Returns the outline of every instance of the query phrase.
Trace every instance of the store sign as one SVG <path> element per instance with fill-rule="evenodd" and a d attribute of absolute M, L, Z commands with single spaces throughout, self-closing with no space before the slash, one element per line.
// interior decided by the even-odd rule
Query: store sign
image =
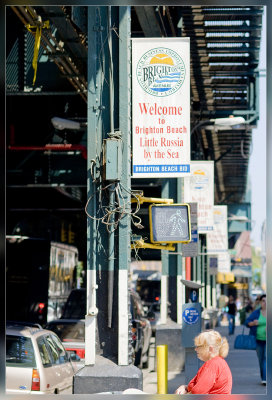
<path fill-rule="evenodd" d="M 207 254 L 219 254 L 228 251 L 228 236 L 227 213 L 227 206 L 213 206 L 214 222 L 214 226 L 212 231 L 207 233 Z"/>
<path fill-rule="evenodd" d="M 227 273 L 231 271 L 231 260 L 230 255 L 228 251 L 226 251 L 217 255 L 218 261 L 218 271 L 222 272 Z"/>
<path fill-rule="evenodd" d="M 214 227 L 212 231 L 207 233 L 207 254 L 217 255 L 218 263 L 218 272 L 230 272 L 230 255 L 228 249 L 228 234 L 227 211 L 227 206 L 214 206 L 213 210 L 214 218 Z"/>
<path fill-rule="evenodd" d="M 208 262 L 210 275 L 216 275 L 218 271 L 218 258 L 215 256 L 208 256 Z"/>
<path fill-rule="evenodd" d="M 187 203 L 194 202 L 198 202 L 198 233 L 207 233 L 213 229 L 213 217 L 214 195 L 214 161 L 191 161 L 191 175 L 184 178 L 184 201 Z"/>
<path fill-rule="evenodd" d="M 133 148 L 132 172 L 134 178 L 141 177 L 149 178 L 154 177 L 183 177 L 190 174 L 190 43 L 189 38 L 161 38 L 157 39 L 147 38 L 132 39 L 132 114 Z"/>

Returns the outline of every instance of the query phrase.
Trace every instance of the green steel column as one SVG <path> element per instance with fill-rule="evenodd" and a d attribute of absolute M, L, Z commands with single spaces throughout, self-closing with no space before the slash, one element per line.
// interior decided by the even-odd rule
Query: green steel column
<path fill-rule="evenodd" d="M 168 270 L 169 274 L 168 289 L 168 300 L 170 304 L 170 316 L 173 321 L 177 322 L 178 315 L 177 304 L 177 295 L 178 287 L 177 282 L 178 268 L 179 264 L 181 267 L 181 254 L 176 254 L 181 252 L 181 246 L 179 243 L 176 247 L 176 251 L 174 252 L 169 251 L 168 254 L 169 257 L 168 260 L 169 265 Z M 169 183 L 169 189 L 168 198 L 174 199 L 174 203 L 181 203 L 181 194 L 182 196 L 181 190 L 180 179 L 173 178 L 168 179 Z"/>
<path fill-rule="evenodd" d="M 204 247 L 202 241 L 201 242 L 201 285 L 205 285 L 205 263 Z M 205 286 L 202 288 L 201 289 L 201 302 L 203 307 L 205 307 Z"/>
<path fill-rule="evenodd" d="M 161 324 L 166 324 L 167 320 L 167 311 L 168 295 L 168 291 L 169 269 L 169 258 L 168 251 L 164 250 L 161 251 L 162 265 L 161 287 L 161 307 L 160 311 L 161 317 Z M 165 179 L 163 180 L 162 191 L 162 198 L 169 198 L 170 189 L 169 188 L 170 179 Z"/>
<path fill-rule="evenodd" d="M 110 73 L 113 73 L 110 57 L 108 38 L 109 11 L 107 7 L 88 7 L 88 33 L 89 37 L 88 46 L 88 200 L 88 212 L 91 217 L 88 218 L 87 239 L 87 299 L 86 338 L 91 339 L 86 341 L 86 365 L 94 364 L 94 347 L 96 342 L 94 326 L 92 331 L 90 331 L 91 320 L 95 318 L 96 306 L 98 310 L 97 323 L 99 342 L 96 347 L 102 347 L 101 352 L 105 355 L 117 357 L 117 337 L 112 325 L 110 311 L 112 304 L 113 291 L 109 294 L 108 285 L 112 286 L 109 277 L 113 280 L 114 267 L 112 250 L 113 245 L 110 250 L 108 245 L 112 243 L 113 235 L 109 238 L 106 225 L 95 219 L 101 217 L 108 202 L 105 189 L 106 183 L 103 177 L 103 166 L 102 155 L 103 141 L 112 129 L 112 109 L 110 99 L 113 94 L 110 90 Z"/>
<path fill-rule="evenodd" d="M 94 111 L 94 107 L 98 107 L 101 94 L 101 84 L 99 84 L 100 77 L 99 64 L 97 58 L 97 41 L 98 32 L 95 32 L 96 20 L 95 9 L 89 6 L 88 13 L 88 17 L 89 27 L 88 36 L 93 38 L 88 45 L 88 103 L 93 106 L 88 108 L 88 160 L 87 169 L 88 167 L 87 195 L 88 199 L 92 199 L 88 206 L 88 213 L 92 216 L 96 215 L 97 209 L 97 200 L 96 191 L 97 189 L 96 178 L 98 174 L 99 166 L 95 165 L 98 160 L 97 155 L 101 153 L 102 140 L 101 133 L 101 121 L 99 121 L 98 114 Z M 87 307 L 85 321 L 86 330 L 85 335 L 86 339 L 85 346 L 85 365 L 91 365 L 95 364 L 96 348 L 95 350 L 96 336 L 96 324 L 97 320 L 96 297 L 96 264 L 97 260 L 96 256 L 97 242 L 97 223 L 94 219 L 88 218 L 87 229 Z"/>
<path fill-rule="evenodd" d="M 103 392 L 122 391 L 128 388 L 143 389 L 142 371 L 133 365 L 129 355 L 129 345 L 128 330 L 129 324 L 128 311 L 128 266 L 130 262 L 130 140 L 130 30 L 130 7 L 121 7 L 89 6 L 88 11 L 88 190 L 88 224 L 87 239 L 88 243 L 87 266 L 87 307 L 85 339 L 86 356 L 85 365 L 73 377 L 73 394 L 89 394 Z M 105 222 L 114 222 L 114 229 L 108 231 Z M 117 205 L 124 213 L 108 212 Z M 106 153 L 102 152 L 104 139 L 108 139 L 105 145 Z M 106 163 L 102 162 L 105 154 Z M 96 327 L 93 321 L 97 322 Z"/>
<path fill-rule="evenodd" d="M 114 273 L 115 247 L 114 228 L 115 217 L 114 213 L 115 203 L 115 183 L 113 183 L 108 187 L 109 199 L 109 207 L 110 215 L 108 219 L 109 226 L 108 227 L 108 328 L 112 328 L 113 301 Z M 112 24 L 112 8 L 113 7 L 109 6 L 107 11 L 108 23 L 108 37 L 107 42 L 109 54 L 109 109 L 110 129 L 110 133 L 114 135 L 114 114 L 115 110 L 114 93 L 113 58 L 112 32 L 111 28 Z"/>
<path fill-rule="evenodd" d="M 212 308 L 215 309 L 217 305 L 216 292 L 216 276 L 214 273 L 212 276 Z"/>
<path fill-rule="evenodd" d="M 176 281 L 177 289 L 177 323 L 180 324 L 182 323 L 182 306 L 184 298 L 183 294 L 185 291 L 185 286 L 181 283 L 181 279 L 185 277 L 182 274 L 182 261 L 183 257 L 181 255 L 181 251 L 182 246 L 181 244 L 177 244 L 176 249 L 177 247 L 177 252 L 180 253 L 176 256 L 177 258 L 177 283 Z M 183 178 L 178 178 L 176 179 L 177 191 L 177 203 L 182 203 L 183 201 Z"/>
<path fill-rule="evenodd" d="M 131 25 L 131 7 L 120 7 L 119 12 L 119 110 L 120 129 L 122 136 L 122 171 L 120 183 L 124 189 L 121 189 L 126 212 L 121 221 L 118 232 L 119 238 L 119 248 L 118 261 L 119 272 L 118 282 L 119 286 L 118 295 L 118 365 L 126 365 L 133 360 L 129 360 L 128 347 L 129 340 L 128 335 L 128 271 L 130 267 L 131 257 L 131 251 L 130 247 L 131 237 L 131 222 L 129 214 L 131 210 L 131 198 L 130 194 L 131 182 L 131 92 L 131 81 L 130 77 L 131 71 L 131 53 L 130 49 Z"/>
<path fill-rule="evenodd" d="M 177 321 L 177 288 L 178 290 L 177 281 L 177 273 L 179 268 L 181 274 L 181 255 L 176 253 L 181 252 L 181 245 L 177 245 L 174 254 L 170 251 L 162 251 L 162 270 L 161 293 L 162 313 L 162 319 L 163 323 L 166 323 L 167 313 L 167 302 L 171 303 L 170 304 L 170 316 L 173 321 Z M 180 179 L 171 178 L 169 179 L 164 179 L 162 189 L 162 198 L 168 198 L 173 199 L 175 203 L 181 202 L 181 186 Z"/>
<path fill-rule="evenodd" d="M 192 257 L 193 271 L 193 279 L 191 280 L 196 281 L 196 257 Z"/>
<path fill-rule="evenodd" d="M 201 257 L 199 254 L 196 258 L 196 282 L 199 284 L 201 284 Z M 199 247 L 199 253 L 200 251 L 200 245 Z M 200 288 L 200 294 L 201 292 L 202 288 L 201 290 Z"/>
<path fill-rule="evenodd" d="M 206 265 L 206 289 L 206 306 L 207 308 L 211 308 L 211 281 L 210 272 L 209 263 L 207 257 L 205 257 Z"/>

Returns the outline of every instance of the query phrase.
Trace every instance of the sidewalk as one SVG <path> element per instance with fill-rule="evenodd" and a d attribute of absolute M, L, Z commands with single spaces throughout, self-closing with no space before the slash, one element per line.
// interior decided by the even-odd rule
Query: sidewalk
<path fill-rule="evenodd" d="M 232 372 L 233 382 L 232 394 L 255 394 L 262 395 L 266 394 L 266 386 L 261 385 L 261 380 L 260 378 L 258 361 L 256 351 L 248 350 L 240 350 L 234 349 L 234 341 L 236 335 L 242 332 L 243 326 L 236 326 L 235 331 L 235 335 L 231 336 L 228 336 L 228 326 L 221 326 L 214 328 L 219 331 L 222 336 L 226 336 L 229 342 L 230 348 L 229 354 L 226 359 Z M 150 351 L 150 365 L 149 369 L 143 369 L 143 391 L 149 394 L 157 394 L 157 372 L 154 371 L 155 353 L 155 344 L 153 344 Z M 185 384 L 184 380 L 185 380 L 184 372 L 176 372 L 172 371 L 168 373 L 168 394 L 174 394 L 176 388 L 182 384 Z M 244 333 L 248 334 L 248 329 L 246 328 Z"/>

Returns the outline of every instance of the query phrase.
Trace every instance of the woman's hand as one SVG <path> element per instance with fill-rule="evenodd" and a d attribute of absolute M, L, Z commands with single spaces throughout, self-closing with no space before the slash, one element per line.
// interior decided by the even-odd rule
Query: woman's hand
<path fill-rule="evenodd" d="M 257 319 L 248 323 L 248 326 L 257 326 L 259 323 Z"/>
<path fill-rule="evenodd" d="M 181 385 L 180 388 L 179 386 L 175 392 L 175 394 L 180 394 L 180 395 L 188 393 L 187 392 L 187 386 L 185 385 Z"/>

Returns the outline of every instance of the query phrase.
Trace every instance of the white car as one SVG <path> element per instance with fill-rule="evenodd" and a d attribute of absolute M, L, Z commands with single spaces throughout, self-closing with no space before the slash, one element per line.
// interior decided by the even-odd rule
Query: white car
<path fill-rule="evenodd" d="M 70 358 L 76 371 L 81 368 L 85 365 L 85 319 L 58 319 L 50 321 L 46 324 L 45 328 L 56 333 L 62 342 L 64 347 L 70 356 Z"/>
<path fill-rule="evenodd" d="M 37 324 L 32 324 L 24 325 L 20 323 L 7 322 L 6 333 L 6 394 L 57 394 L 59 393 L 72 394 L 72 389 L 74 370 L 69 357 L 60 340 L 56 334 L 51 331 L 43 329 Z"/>

